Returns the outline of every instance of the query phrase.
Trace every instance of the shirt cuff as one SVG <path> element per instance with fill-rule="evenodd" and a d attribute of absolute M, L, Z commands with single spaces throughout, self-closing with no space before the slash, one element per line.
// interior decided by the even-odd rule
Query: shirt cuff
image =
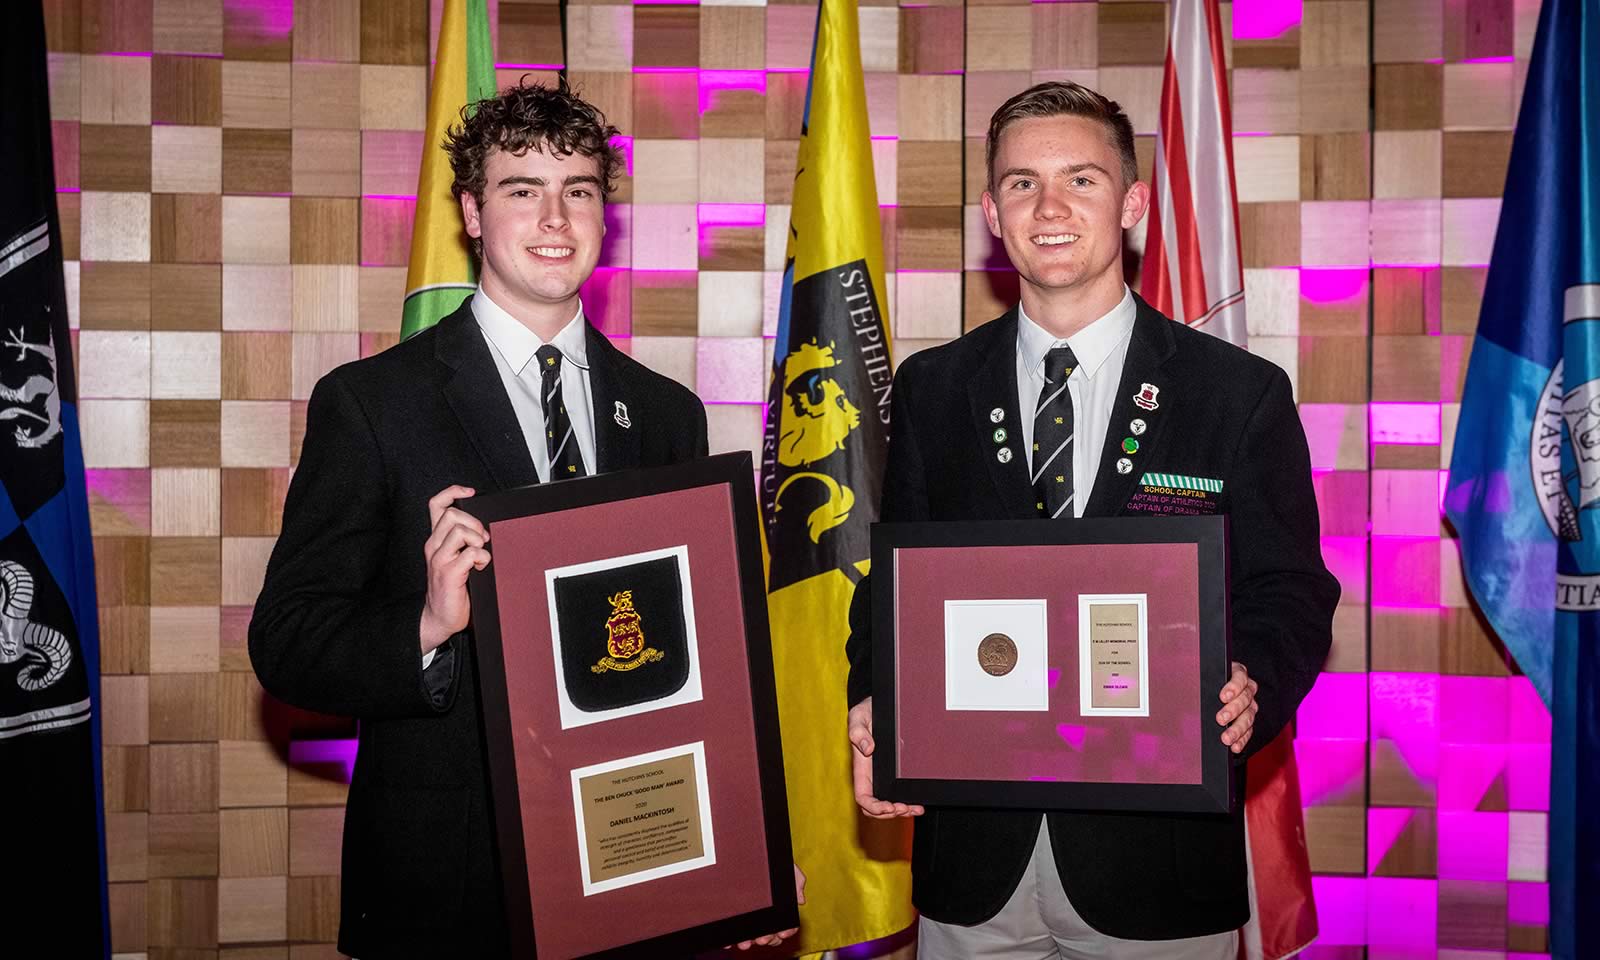
<path fill-rule="evenodd" d="M 454 646 L 447 643 L 424 657 L 423 681 L 425 690 L 435 707 L 442 707 L 450 689 L 454 674 Z"/>

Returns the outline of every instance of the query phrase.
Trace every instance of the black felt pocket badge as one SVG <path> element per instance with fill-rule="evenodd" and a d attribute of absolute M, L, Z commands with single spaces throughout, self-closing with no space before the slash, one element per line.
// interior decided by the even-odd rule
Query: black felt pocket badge
<path fill-rule="evenodd" d="M 687 681 L 690 655 L 678 556 L 670 556 L 588 573 L 555 578 L 554 589 L 563 673 L 570 702 L 585 712 L 603 711 L 661 699 L 679 691 Z"/>

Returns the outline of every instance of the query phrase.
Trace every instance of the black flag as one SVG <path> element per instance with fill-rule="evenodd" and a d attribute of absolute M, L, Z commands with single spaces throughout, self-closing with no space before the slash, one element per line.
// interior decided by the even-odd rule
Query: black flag
<path fill-rule="evenodd" d="M 109 957 L 100 772 L 97 614 L 83 459 L 80 442 L 52 158 L 43 10 L 38 2 L 26 2 L 12 12 L 0 41 L 0 220 L 0 784 L 0 821 L 7 825 L 3 870 L 8 903 L 0 953 L 15 957 Z"/>

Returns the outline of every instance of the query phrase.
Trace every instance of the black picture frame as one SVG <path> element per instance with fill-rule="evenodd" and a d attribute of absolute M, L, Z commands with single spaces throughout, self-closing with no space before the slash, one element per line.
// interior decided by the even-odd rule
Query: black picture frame
<path fill-rule="evenodd" d="M 797 926 L 798 918 L 781 739 L 751 453 L 745 452 L 712 456 L 677 465 L 629 470 L 490 493 L 462 500 L 455 505 L 487 525 L 504 520 L 553 514 L 578 508 L 701 487 L 727 485 L 730 490 L 757 761 L 750 774 L 759 781 L 772 905 L 582 956 L 582 960 L 639 960 L 669 956 L 688 956 Z M 471 574 L 472 629 L 494 820 L 513 957 L 537 958 L 535 931 L 542 918 L 535 917 L 529 889 L 531 865 L 527 861 L 497 594 L 496 562 Z M 670 877 L 640 885 L 670 884 Z M 715 644 L 716 637 L 704 637 L 701 644 Z"/>
<path fill-rule="evenodd" d="M 1020 809 L 1225 814 L 1233 809 L 1235 794 L 1232 751 L 1220 740 L 1221 728 L 1208 720 L 1219 706 L 1217 695 L 1230 677 L 1230 615 L 1226 516 L 1081 518 L 1068 522 L 1011 521 L 878 523 L 871 528 L 872 571 L 875 588 L 872 592 L 872 688 L 874 733 L 873 782 L 877 797 L 917 804 Z M 921 548 L 1194 543 L 1198 548 L 1200 662 L 1201 782 L 1197 784 L 1150 784 L 1050 781 L 911 778 L 898 776 L 898 742 L 915 732 L 898 730 L 896 693 L 897 653 L 895 613 L 898 550 Z"/>

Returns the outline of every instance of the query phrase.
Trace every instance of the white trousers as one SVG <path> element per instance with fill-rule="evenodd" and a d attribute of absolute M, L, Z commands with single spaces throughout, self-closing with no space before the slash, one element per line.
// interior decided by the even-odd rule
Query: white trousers
<path fill-rule="evenodd" d="M 1235 960 L 1237 953 L 1237 931 L 1192 938 L 1160 941 L 1125 940 L 1107 935 L 1092 928 L 1075 910 L 1066 896 L 1053 858 L 1047 824 L 1042 824 L 1029 865 L 1013 894 L 996 916 L 973 927 L 940 923 L 923 916 L 919 924 L 918 960 L 1132 960 Z"/>

